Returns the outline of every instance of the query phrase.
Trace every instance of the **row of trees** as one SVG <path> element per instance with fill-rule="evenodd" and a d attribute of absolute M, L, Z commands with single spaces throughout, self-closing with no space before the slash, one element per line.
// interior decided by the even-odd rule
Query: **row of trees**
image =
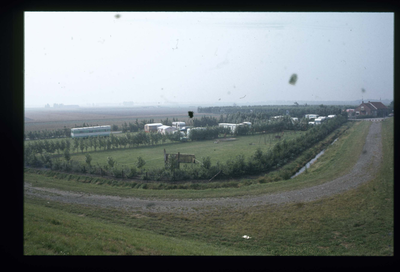
<path fill-rule="evenodd" d="M 219 179 L 235 178 L 240 176 L 264 173 L 274 170 L 284 165 L 301 154 L 307 149 L 312 147 L 323 139 L 334 130 L 340 127 L 343 123 L 347 121 L 345 117 L 340 115 L 336 118 L 328 121 L 321 125 L 312 128 L 306 134 L 289 141 L 284 140 L 275 145 L 271 150 L 264 152 L 259 148 L 254 155 L 246 159 L 244 155 L 239 155 L 235 158 L 229 159 L 224 163 L 218 162 L 212 166 L 210 157 L 202 158 L 203 163 L 201 167 L 191 164 L 184 164 L 182 168 L 177 168 L 172 160 L 163 168 L 155 169 L 148 171 L 147 178 L 154 180 L 176 180 Z M 292 174 L 285 172 L 283 178 L 288 179 Z"/>
<path fill-rule="evenodd" d="M 284 140 L 276 144 L 273 148 L 266 152 L 259 149 L 250 157 L 246 160 L 245 155 L 239 155 L 235 158 L 228 159 L 225 164 L 220 162 L 212 166 L 210 157 L 202 158 L 203 162 L 201 166 L 184 164 L 182 168 L 178 168 L 176 163 L 174 163 L 173 158 L 163 168 L 153 169 L 146 172 L 142 177 L 143 179 L 164 180 L 180 180 L 222 178 L 228 178 L 239 177 L 245 175 L 263 173 L 276 169 L 284 165 L 301 154 L 306 150 L 324 139 L 326 136 L 339 127 L 348 120 L 343 116 L 339 115 L 338 117 L 327 121 L 323 124 L 312 128 L 306 133 L 290 141 Z M 44 166 L 54 170 L 58 170 L 97 174 L 102 175 L 111 175 L 117 177 L 122 177 L 133 178 L 137 173 L 135 168 L 120 166 L 110 156 L 107 160 L 107 164 L 102 166 L 98 165 L 95 167 L 91 167 L 91 158 L 89 154 L 86 154 L 86 165 L 72 160 L 66 147 L 64 153 L 64 160 L 57 158 L 52 158 L 47 152 L 43 152 L 38 156 L 32 154 L 28 155 L 27 166 L 38 167 Z M 145 164 L 144 160 L 139 157 L 135 167 L 142 169 Z M 213 131 L 209 127 L 208 132 Z M 290 178 L 289 174 L 286 178 Z"/>
<path fill-rule="evenodd" d="M 126 135 L 119 137 L 114 136 L 112 133 L 110 137 L 102 138 L 104 137 L 92 137 L 85 139 L 81 138 L 67 139 L 63 139 L 59 141 L 55 141 L 41 140 L 28 143 L 25 146 L 25 154 L 27 161 L 32 156 L 36 154 L 41 154 L 45 153 L 49 154 L 62 153 L 66 151 L 71 152 L 87 152 L 88 149 L 96 151 L 99 149 L 107 150 L 119 148 L 124 148 L 145 145 L 152 145 L 160 143 L 164 143 L 168 140 L 172 142 L 180 140 L 179 133 L 165 135 L 157 133 L 146 133 L 142 131 L 141 132 L 134 134 L 127 133 Z"/>
<path fill-rule="evenodd" d="M 64 155 L 64 160 L 57 158 L 52 158 L 45 153 L 41 154 L 41 156 L 34 156 L 29 162 L 29 166 L 38 168 L 43 167 L 49 168 L 56 171 L 61 171 L 79 173 L 85 174 L 87 173 L 102 176 L 111 176 L 119 178 L 137 178 L 139 174 L 143 174 L 143 168 L 146 163 L 142 157 L 137 157 L 137 162 L 131 167 L 120 165 L 111 157 L 107 157 L 107 163 L 103 165 L 98 164 L 94 165 L 91 164 L 92 159 L 89 153 L 85 155 L 86 159 L 84 164 L 78 161 L 71 160 L 68 150 L 65 150 Z"/>
<path fill-rule="evenodd" d="M 310 113 L 317 114 L 323 116 L 334 114 L 336 115 L 341 113 L 345 106 L 329 106 L 321 104 L 322 105 L 314 105 L 305 107 L 296 105 L 290 106 L 242 106 L 230 107 L 232 106 L 224 107 L 199 107 L 198 110 L 199 113 L 213 113 L 222 114 L 218 122 L 226 122 L 239 123 L 245 121 L 248 119 L 257 119 L 264 120 L 268 119 L 273 116 L 284 115 L 289 111 L 290 116 L 294 117 L 301 118 Z"/>
<path fill-rule="evenodd" d="M 24 134 L 24 139 L 35 140 L 47 139 L 58 138 L 71 138 L 71 128 L 64 127 L 63 129 L 49 130 L 44 130 L 30 131 Z M 133 122 L 125 122 L 119 126 L 115 124 L 111 125 L 111 131 L 117 131 L 122 130 L 123 133 L 130 132 L 137 132 L 145 129 L 144 128 L 145 124 L 149 123 L 153 123 L 156 121 L 153 119 L 144 119 L 140 121 L 137 119 Z M 164 120 L 160 119 L 160 123 L 167 125 L 172 126 L 172 122 L 178 121 L 178 119 L 174 117 L 171 121 L 168 117 Z M 75 124 L 74 128 L 94 126 L 98 126 L 100 124 L 94 124 L 84 123 L 80 125 Z M 207 125 L 215 125 L 214 123 L 210 123 Z M 202 125 L 204 123 L 200 123 L 198 126 Z"/>

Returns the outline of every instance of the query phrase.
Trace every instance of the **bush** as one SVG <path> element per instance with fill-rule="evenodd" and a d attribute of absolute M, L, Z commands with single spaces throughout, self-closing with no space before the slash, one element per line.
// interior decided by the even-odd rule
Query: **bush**
<path fill-rule="evenodd" d="M 137 174 L 137 168 L 133 166 L 128 170 L 130 171 L 126 171 L 127 174 L 125 175 L 129 178 L 132 178 L 136 176 Z"/>
<path fill-rule="evenodd" d="M 113 176 L 118 178 L 122 177 L 122 170 L 120 169 L 116 166 L 112 168 L 111 171 L 113 175 Z"/>

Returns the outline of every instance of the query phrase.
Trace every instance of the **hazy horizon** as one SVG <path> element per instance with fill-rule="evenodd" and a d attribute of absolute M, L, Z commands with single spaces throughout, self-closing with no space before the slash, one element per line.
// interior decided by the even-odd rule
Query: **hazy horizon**
<path fill-rule="evenodd" d="M 135 106 L 145 105 L 166 106 L 193 105 L 258 105 L 267 101 L 309 101 L 309 103 L 321 101 L 393 100 L 394 84 L 394 13 L 296 13 L 274 12 L 121 12 L 25 12 L 25 108 L 57 104 L 88 106 L 107 103 L 116 104 L 131 100 Z M 288 84 L 293 73 L 298 78 L 295 84 Z"/>

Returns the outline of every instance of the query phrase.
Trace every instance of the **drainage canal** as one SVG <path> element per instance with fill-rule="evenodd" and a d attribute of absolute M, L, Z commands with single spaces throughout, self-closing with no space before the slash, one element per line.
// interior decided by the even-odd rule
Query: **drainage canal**
<path fill-rule="evenodd" d="M 291 179 L 295 177 L 304 172 L 306 168 L 308 168 L 323 154 L 324 154 L 325 149 L 320 152 L 311 160 L 303 167 L 294 175 L 291 178 Z M 339 139 L 337 137 L 331 144 L 331 145 Z"/>

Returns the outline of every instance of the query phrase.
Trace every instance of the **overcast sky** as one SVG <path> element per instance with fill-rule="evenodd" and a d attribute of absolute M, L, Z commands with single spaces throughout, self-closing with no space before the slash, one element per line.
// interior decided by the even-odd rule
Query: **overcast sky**
<path fill-rule="evenodd" d="M 363 98 L 380 99 L 393 99 L 394 55 L 394 13 L 322 13 L 228 12 L 25 12 L 25 103 L 26 107 L 57 103 L 85 105 L 89 104 L 133 102 L 137 105 L 144 103 L 160 105 L 238 103 L 257 104 L 274 100 L 303 101 L 349 101 Z M 294 85 L 288 83 L 293 73 L 299 77 Z"/>

